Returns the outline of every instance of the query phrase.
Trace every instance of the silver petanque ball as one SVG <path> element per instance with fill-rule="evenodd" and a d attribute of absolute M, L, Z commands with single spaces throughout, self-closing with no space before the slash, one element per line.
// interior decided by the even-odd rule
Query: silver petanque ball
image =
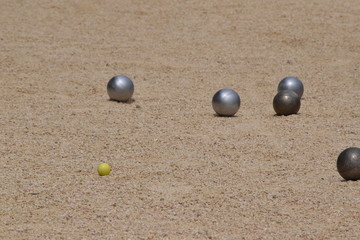
<path fill-rule="evenodd" d="M 212 99 L 212 105 L 215 112 L 220 116 L 232 116 L 236 114 L 240 107 L 240 97 L 237 93 L 237 92 L 231 89 L 225 88 L 216 92 Z"/>
<path fill-rule="evenodd" d="M 295 114 L 299 111 L 301 104 L 300 98 L 295 92 L 288 90 L 284 90 L 277 93 L 273 100 L 273 107 L 277 115 L 288 115 Z"/>
<path fill-rule="evenodd" d="M 134 90 L 134 85 L 131 79 L 126 76 L 122 75 L 118 75 L 110 79 L 107 85 L 107 92 L 111 100 L 122 102 L 126 102 L 127 101 L 132 97 Z"/>
<path fill-rule="evenodd" d="M 360 180 L 360 148 L 353 147 L 345 149 L 343 152 L 342 151 L 338 157 L 337 162 L 337 169 L 340 175 L 346 180 L 354 180 L 352 181 Z"/>
<path fill-rule="evenodd" d="M 304 90 L 304 88 L 303 84 L 298 78 L 289 76 L 291 77 L 286 77 L 279 82 L 277 91 L 279 92 L 283 90 L 291 90 L 298 94 L 299 97 L 301 98 L 303 94 Z"/>

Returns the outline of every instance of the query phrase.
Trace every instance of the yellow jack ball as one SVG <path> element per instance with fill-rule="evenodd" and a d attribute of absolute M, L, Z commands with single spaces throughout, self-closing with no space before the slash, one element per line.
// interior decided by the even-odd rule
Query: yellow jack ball
<path fill-rule="evenodd" d="M 108 164 L 104 163 L 103 163 L 99 165 L 97 169 L 100 176 L 104 176 L 109 174 L 111 170 L 111 168 Z"/>

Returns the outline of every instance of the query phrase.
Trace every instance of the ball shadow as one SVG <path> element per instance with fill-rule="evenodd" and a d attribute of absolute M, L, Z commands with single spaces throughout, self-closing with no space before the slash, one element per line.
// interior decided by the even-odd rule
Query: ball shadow
<path fill-rule="evenodd" d="M 293 115 L 301 115 L 301 113 L 298 113 L 294 114 L 283 115 L 277 114 L 273 114 L 273 116 L 278 117 L 287 117 Z"/>
<path fill-rule="evenodd" d="M 113 102 L 119 103 L 122 104 L 131 104 L 135 102 L 136 100 L 132 98 L 131 98 L 127 101 L 119 101 L 112 99 L 108 99 L 108 101 Z"/>
<path fill-rule="evenodd" d="M 350 180 L 343 179 L 339 181 L 344 182 L 355 182 L 360 180 L 356 180 L 348 179 Z"/>
<path fill-rule="evenodd" d="M 237 115 L 229 116 L 214 114 L 213 115 L 214 117 L 219 118 L 237 118 L 238 116 Z"/>

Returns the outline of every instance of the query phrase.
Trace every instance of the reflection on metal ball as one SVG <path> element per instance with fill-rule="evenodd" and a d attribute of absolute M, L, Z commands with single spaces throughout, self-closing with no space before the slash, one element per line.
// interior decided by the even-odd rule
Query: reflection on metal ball
<path fill-rule="evenodd" d="M 212 105 L 215 112 L 220 116 L 232 116 L 236 114 L 240 107 L 240 96 L 238 95 L 236 91 L 235 91 L 231 89 L 225 88 L 216 92 L 212 99 Z"/>
<path fill-rule="evenodd" d="M 285 90 L 277 93 L 273 100 L 273 107 L 277 115 L 288 115 L 295 114 L 299 111 L 301 104 L 300 97 L 294 92 L 289 90 Z"/>
<path fill-rule="evenodd" d="M 107 85 L 107 92 L 111 100 L 122 102 L 125 102 L 129 100 L 132 96 L 134 91 L 134 86 L 132 80 L 126 76 L 122 75 L 118 75 L 110 79 Z"/>
<path fill-rule="evenodd" d="M 298 78 L 294 77 L 287 77 L 283 79 L 282 79 L 278 85 L 278 92 L 285 90 L 291 90 L 298 94 L 299 97 L 301 98 L 303 94 L 304 90 L 304 88 L 303 84 Z"/>
<path fill-rule="evenodd" d="M 337 169 L 340 175 L 346 180 L 354 180 L 352 181 L 360 180 L 360 148 L 353 147 L 345 149 L 343 152 L 342 151 L 338 157 L 337 162 Z"/>

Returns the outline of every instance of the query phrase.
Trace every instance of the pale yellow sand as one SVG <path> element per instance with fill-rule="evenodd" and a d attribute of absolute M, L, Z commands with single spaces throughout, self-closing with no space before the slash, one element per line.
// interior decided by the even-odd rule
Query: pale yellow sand
<path fill-rule="evenodd" d="M 4 1 L 0 2 L 0 105 L 0 164 L 0 239 L 356 239 L 360 239 L 360 182 L 344 182 L 336 170 L 337 155 L 346 148 L 360 145 L 360 1 L 311 0 L 307 1 L 216 0 L 200 1 L 132 1 L 128 0 L 90 1 Z M 287 75 L 295 75 L 302 79 L 305 89 L 299 114 L 286 117 L 275 117 L 272 103 L 278 82 Z M 212 95 L 222 87 L 232 88 L 240 94 L 242 101 L 240 110 L 234 118 L 215 118 L 211 103 Z M 125 74 L 132 78 L 135 84 L 134 103 L 124 104 L 108 101 L 106 82 L 116 74 Z M 96 168 L 102 161 L 110 164 L 113 170 L 109 176 L 99 177 Z"/>

